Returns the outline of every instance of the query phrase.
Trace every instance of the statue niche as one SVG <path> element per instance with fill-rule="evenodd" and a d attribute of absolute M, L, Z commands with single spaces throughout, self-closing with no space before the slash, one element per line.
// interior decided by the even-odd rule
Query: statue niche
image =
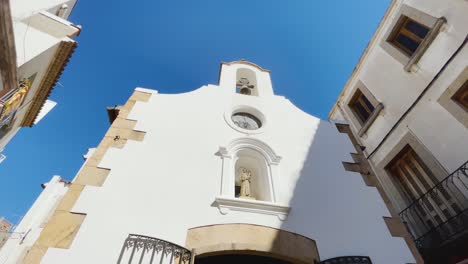
<path fill-rule="evenodd" d="M 239 181 L 236 185 L 235 192 L 237 198 L 248 199 L 255 199 L 252 195 L 251 189 L 252 175 L 252 171 L 243 167 L 239 167 L 239 173 L 238 177 Z"/>

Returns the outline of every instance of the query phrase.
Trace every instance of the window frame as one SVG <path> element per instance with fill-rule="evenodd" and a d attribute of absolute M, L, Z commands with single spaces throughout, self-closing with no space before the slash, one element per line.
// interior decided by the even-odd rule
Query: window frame
<path fill-rule="evenodd" d="M 401 35 L 403 35 L 418 43 L 418 48 L 422 43 L 429 33 L 431 29 L 427 26 L 415 20 L 408 16 L 402 15 L 397 23 L 392 30 L 392 32 L 389 37 L 387 41 L 388 41 L 393 45 L 411 57 L 418 50 L 412 51 L 405 46 L 400 43 L 397 39 Z M 406 28 L 406 25 L 411 22 L 412 22 L 428 30 L 427 31 L 426 35 L 422 38 L 413 32 Z"/>
<path fill-rule="evenodd" d="M 361 125 L 365 124 L 369 119 L 374 111 L 375 111 L 375 107 L 369 100 L 362 92 L 360 89 L 357 89 L 348 104 L 357 118 L 361 123 Z M 366 112 L 367 116 L 367 117 L 363 116 L 362 112 L 360 111 L 359 106 Z"/>
<path fill-rule="evenodd" d="M 438 103 L 446 110 L 459 122 L 468 129 L 468 109 L 464 108 L 462 104 L 457 101 L 457 97 L 458 93 L 462 90 L 468 81 L 468 66 L 465 66 L 463 70 L 458 75 L 455 79 L 447 88 L 441 95 L 438 100 Z"/>
<path fill-rule="evenodd" d="M 381 113 L 384 107 L 382 103 L 376 99 L 374 95 L 370 92 L 361 80 L 358 80 L 351 92 L 349 99 L 345 103 L 345 111 L 357 131 L 357 136 L 361 137 L 367 132 L 370 127 Z M 361 93 L 374 108 L 367 119 L 367 120 L 363 121 L 356 112 L 357 112 L 352 106 L 352 105 L 356 98 L 356 93 Z"/>
<path fill-rule="evenodd" d="M 468 112 L 468 79 L 465 80 L 465 81 L 458 90 L 452 97 L 452 100 L 456 102 L 461 108 Z"/>
<path fill-rule="evenodd" d="M 448 21 L 443 17 L 436 18 L 430 15 L 408 5 L 402 5 L 395 15 L 393 20 L 388 27 L 380 43 L 381 48 L 388 54 L 403 65 L 405 71 L 410 72 L 413 68 L 413 66 L 417 64 L 426 51 L 435 39 L 443 26 Z M 410 55 L 406 52 L 395 45 L 391 41 L 394 36 L 395 32 L 399 27 L 403 17 L 407 17 L 413 21 L 428 28 L 429 31 L 421 42 L 416 50 Z"/>
<path fill-rule="evenodd" d="M 387 153 L 381 153 L 377 154 L 382 158 L 375 161 L 376 176 L 381 183 L 384 190 L 391 200 L 396 211 L 400 212 L 407 207 L 407 202 L 406 198 L 400 191 L 396 180 L 388 169 L 388 167 L 391 163 L 402 151 L 405 147 L 410 146 L 422 161 L 428 169 L 435 177 L 439 182 L 449 175 L 448 171 L 446 170 L 429 150 L 415 135 L 410 132 L 406 132 L 397 142 L 392 145 L 387 147 L 388 151 Z"/>

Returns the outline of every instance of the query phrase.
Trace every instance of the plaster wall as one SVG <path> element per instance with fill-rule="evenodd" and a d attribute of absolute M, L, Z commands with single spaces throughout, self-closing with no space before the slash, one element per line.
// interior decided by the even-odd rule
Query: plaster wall
<path fill-rule="evenodd" d="M 28 249 L 32 246 L 39 236 L 43 228 L 66 192 L 68 188 L 66 184 L 62 182 L 60 176 L 53 176 L 51 180 L 47 183 L 45 188 L 28 211 L 21 221 L 14 230 L 14 235 L 10 237 L 3 247 L 0 251 L 0 263 L 5 264 L 11 264 L 22 263 L 22 259 L 26 253 Z"/>
<path fill-rule="evenodd" d="M 253 66 L 235 64 L 222 66 L 224 70 L 246 67 L 257 74 L 258 87 L 266 87 L 258 93 L 265 96 L 246 96 L 235 93 L 234 75 L 221 75 L 220 86 L 208 85 L 185 94 L 158 94 L 155 90 L 147 103 L 137 102 L 127 118 L 138 121 L 134 129 L 146 132 L 143 142 L 130 141 L 121 149 L 109 148 L 98 167 L 111 169 L 102 187 L 86 186 L 72 210 L 76 213 L 85 213 L 86 217 L 69 249 L 49 248 L 41 263 L 116 263 L 123 243 L 129 233 L 140 234 L 160 238 L 184 246 L 188 229 L 201 226 L 230 223 L 244 223 L 283 229 L 316 240 L 321 259 L 345 255 L 366 255 L 371 257 L 375 263 L 410 263 L 415 261 L 404 241 L 391 236 L 382 218 L 390 215 L 376 190 L 365 186 L 361 176 L 344 170 L 340 161 L 350 160 L 349 152 L 353 152 L 353 147 L 345 135 L 339 133 L 333 125 L 304 113 L 283 97 L 270 94 L 271 84 L 269 75 Z M 216 154 L 220 148 L 228 146 L 233 140 L 246 137 L 265 142 L 281 159 L 278 165 L 276 204 L 290 207 L 289 215 L 284 221 L 275 215 L 232 210 L 221 214 L 215 203 L 215 197 L 220 195 L 223 165 L 220 156 Z M 239 106 L 254 108 L 264 115 L 264 124 L 260 132 L 245 133 L 230 126 L 224 117 Z"/>
<path fill-rule="evenodd" d="M 442 96 L 451 86 L 461 76 L 467 65 L 468 59 L 468 50 L 466 46 L 461 49 L 454 58 L 450 59 L 462 45 L 468 32 L 468 19 L 466 15 L 468 8 L 467 2 L 454 0 L 444 1 L 431 0 L 425 1 L 414 0 L 410 1 L 398 1 L 384 20 L 381 29 L 376 32 L 376 41 L 370 46 L 367 56 L 362 62 L 359 69 L 350 80 L 338 102 L 342 110 L 334 112 L 330 119 L 335 120 L 347 120 L 356 136 L 360 127 L 353 119 L 349 107 L 342 107 L 347 104 L 358 87 L 357 82 L 361 81 L 377 100 L 383 104 L 384 108 L 365 134 L 358 138 L 365 149 L 366 156 L 372 153 L 370 160 L 384 189 L 398 212 L 404 209 L 407 205 L 398 192 L 390 176 L 385 169 L 390 155 L 395 155 L 392 151 L 400 144 L 402 139 L 409 135 L 413 140 L 418 145 L 435 160 L 436 166 L 441 168 L 435 176 L 440 180 L 461 166 L 468 158 L 468 131 L 466 125 L 452 115 L 439 101 Z M 391 30 L 401 11 L 406 5 L 434 18 L 445 17 L 447 21 L 442 27 L 440 32 L 411 72 L 405 72 L 403 64 L 382 47 L 387 33 Z M 418 100 L 417 104 L 392 132 L 391 129 L 413 103 Z M 464 115 L 464 119 L 468 121 L 468 114 L 461 109 L 460 115 Z M 423 97 L 418 98 L 425 88 L 431 85 Z M 437 75 L 448 62 L 449 64 L 437 77 Z M 430 84 L 436 76 L 437 80 Z M 389 132 L 388 138 L 384 139 Z"/>
<path fill-rule="evenodd" d="M 64 4 L 68 5 L 68 9 L 63 18 L 67 19 L 71 12 L 77 1 L 78 0 L 37 0 L 33 1 L 25 0 L 15 0 L 11 2 L 11 10 L 14 20 L 22 20 L 40 11 L 47 11 L 55 15 L 59 8 Z"/>
<path fill-rule="evenodd" d="M 378 151 L 372 156 L 371 160 L 378 170 L 382 172 L 379 176 L 382 181 L 386 182 L 385 188 L 392 193 L 397 193 L 389 175 L 383 170 L 386 165 L 385 161 L 392 151 L 399 143 L 405 135 L 410 134 L 421 147 L 425 149 L 437 161 L 438 165 L 442 167 L 444 172 L 440 174 L 436 173 L 436 177 L 441 180 L 459 167 L 468 160 L 468 129 L 448 111 L 440 104 L 439 99 L 446 90 L 466 68 L 468 56 L 468 46 L 463 49 L 440 76 L 417 105 L 413 109 L 382 145 Z M 401 210 L 406 207 L 406 203 L 397 195 L 391 195 L 395 204 L 399 205 L 397 209 Z M 466 111 L 464 115 L 468 115 Z"/>
<path fill-rule="evenodd" d="M 460 46 L 463 42 L 468 32 L 468 18 L 466 14 L 468 10 L 468 6 L 465 1 L 451 0 L 444 1 L 432 0 L 414 0 L 410 1 L 396 1 L 395 5 L 385 20 L 381 30 L 377 32 L 375 44 L 370 47 L 367 57 L 362 63 L 359 70 L 350 80 L 342 96 L 339 100 L 340 105 L 348 104 L 356 88 L 357 81 L 362 81 L 366 87 L 385 107 L 365 134 L 360 139 L 362 144 L 366 146 L 366 152 L 370 153 L 374 150 L 391 128 L 422 92 Z M 413 68 L 411 72 L 406 72 L 402 63 L 390 55 L 381 45 L 387 34 L 392 28 L 394 23 L 399 17 L 401 9 L 405 6 L 409 6 L 435 18 L 446 17 L 447 23 L 442 27 L 440 32 L 419 61 Z M 457 121 L 448 117 L 444 122 L 454 129 L 456 136 L 463 137 L 466 132 L 457 125 Z M 349 122 L 356 135 L 359 130 L 360 126 L 354 122 Z M 419 112 L 419 116 L 413 120 L 428 119 L 427 113 Z M 435 93 L 439 93 L 448 87 L 439 86 L 430 89 L 436 89 Z M 463 152 L 463 145 L 455 146 L 455 152 Z M 352 113 L 346 111 L 344 118 L 350 121 Z M 339 111 L 334 111 L 338 113 L 330 118 L 339 120 Z M 465 54 L 464 60 L 465 66 L 467 58 Z M 436 106 L 432 112 L 438 111 Z M 445 138 L 443 134 L 436 135 Z M 451 161 L 442 160 L 443 163 Z"/>

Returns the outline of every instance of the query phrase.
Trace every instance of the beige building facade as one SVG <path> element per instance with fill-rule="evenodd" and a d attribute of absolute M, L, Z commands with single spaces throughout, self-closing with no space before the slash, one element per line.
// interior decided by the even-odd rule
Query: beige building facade
<path fill-rule="evenodd" d="M 0 57 L 0 162 L 5 159 L 5 155 L 1 154 L 8 143 L 22 127 L 31 127 L 36 123 L 55 106 L 55 102 L 47 100 L 51 92 L 72 55 L 77 44 L 72 38 L 80 33 L 80 27 L 67 20 L 77 0 L 40 0 L 36 1 L 18 0 L 13 1 L 3 0 L 0 3 L 0 49 L 2 53 Z"/>
<path fill-rule="evenodd" d="M 463 263 L 468 257 L 468 115 L 468 49 L 466 45 L 468 30 L 468 5 L 467 1 L 451 0 L 447 1 L 395 0 L 391 4 L 329 115 L 329 119 L 336 123 L 340 131 L 348 133 L 360 150 L 361 156 L 356 156 L 354 162 L 344 164 L 347 169 L 359 172 L 379 189 L 393 215 L 401 219 L 426 263 Z"/>

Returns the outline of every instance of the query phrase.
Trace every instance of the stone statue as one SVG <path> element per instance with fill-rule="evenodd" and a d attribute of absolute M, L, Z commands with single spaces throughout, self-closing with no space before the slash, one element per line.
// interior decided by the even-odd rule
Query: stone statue
<path fill-rule="evenodd" d="M 255 199 L 252 197 L 250 185 L 252 175 L 251 171 L 245 168 L 240 168 L 240 177 L 239 177 L 241 182 L 240 197 L 242 198 Z"/>

